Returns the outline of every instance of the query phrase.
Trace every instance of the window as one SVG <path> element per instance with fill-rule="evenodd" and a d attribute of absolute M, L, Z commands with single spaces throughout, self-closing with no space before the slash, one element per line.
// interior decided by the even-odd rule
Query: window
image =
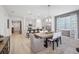
<path fill-rule="evenodd" d="M 74 30 L 76 26 L 77 28 L 77 15 L 75 14 L 73 14 L 65 17 L 58 17 L 56 23 L 56 29 L 60 30 L 63 29 L 71 29 L 72 30 L 73 29 Z"/>

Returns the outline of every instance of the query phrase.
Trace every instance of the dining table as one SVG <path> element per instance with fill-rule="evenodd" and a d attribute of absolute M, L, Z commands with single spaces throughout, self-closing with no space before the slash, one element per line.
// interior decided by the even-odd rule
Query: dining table
<path fill-rule="evenodd" d="M 36 38 L 40 38 L 45 39 L 44 43 L 44 47 L 46 47 L 47 49 L 48 45 L 48 39 L 52 39 L 53 35 L 53 32 L 41 32 L 39 33 L 34 33 L 34 34 Z"/>

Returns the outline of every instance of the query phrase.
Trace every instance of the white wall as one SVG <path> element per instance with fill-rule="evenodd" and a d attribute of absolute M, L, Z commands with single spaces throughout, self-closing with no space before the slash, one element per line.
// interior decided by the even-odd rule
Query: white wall
<path fill-rule="evenodd" d="M 7 23 L 8 15 L 4 8 L 2 7 L 4 6 L 0 6 L 0 35 L 7 36 L 9 36 L 10 32 L 9 34 L 9 29 L 7 27 Z"/>

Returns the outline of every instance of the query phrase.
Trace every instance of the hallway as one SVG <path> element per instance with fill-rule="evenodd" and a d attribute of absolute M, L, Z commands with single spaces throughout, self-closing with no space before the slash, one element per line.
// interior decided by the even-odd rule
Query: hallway
<path fill-rule="evenodd" d="M 16 33 L 11 36 L 10 45 L 11 43 L 10 48 L 10 54 L 25 54 L 23 53 L 27 54 L 31 53 L 31 51 L 30 46 L 31 48 L 30 44 L 30 40 L 21 35 L 17 33 Z"/>

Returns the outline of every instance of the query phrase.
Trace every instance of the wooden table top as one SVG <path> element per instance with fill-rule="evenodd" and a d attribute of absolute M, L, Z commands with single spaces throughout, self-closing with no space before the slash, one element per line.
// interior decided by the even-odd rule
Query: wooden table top
<path fill-rule="evenodd" d="M 42 38 L 48 38 L 53 37 L 53 32 L 43 32 L 41 33 L 34 33 L 35 36 Z"/>

